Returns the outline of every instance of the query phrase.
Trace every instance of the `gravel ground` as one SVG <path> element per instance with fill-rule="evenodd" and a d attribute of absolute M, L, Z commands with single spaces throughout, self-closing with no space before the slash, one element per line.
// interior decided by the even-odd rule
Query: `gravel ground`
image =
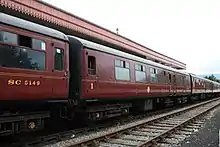
<path fill-rule="evenodd" d="M 122 130 L 129 127 L 134 126 L 136 126 L 138 124 L 142 124 L 144 122 L 160 117 L 168 114 L 173 112 L 182 111 L 180 110 L 183 109 L 188 109 L 186 108 L 191 107 L 193 106 L 189 106 L 187 107 L 181 108 L 181 109 L 172 111 L 164 114 L 161 114 L 153 116 L 146 118 L 141 119 L 141 120 L 126 124 L 112 127 L 108 128 L 105 129 L 99 132 L 88 134 L 84 135 L 86 136 L 81 136 L 67 140 L 63 141 L 53 144 L 44 147 L 67 147 L 72 145 L 77 142 L 82 142 L 80 141 L 86 140 L 92 138 L 94 138 L 101 135 L 105 135 L 109 133 L 114 132 L 116 130 Z M 196 105 L 198 105 L 197 103 Z"/>
<path fill-rule="evenodd" d="M 188 107 L 181 108 L 164 114 L 160 114 L 141 119 L 138 121 L 133 122 L 122 125 L 112 127 L 104 129 L 103 130 L 99 132 L 86 134 L 85 136 L 82 136 L 67 140 L 63 141 L 57 143 L 44 146 L 45 147 L 68 147 L 72 145 L 77 142 L 81 142 L 81 141 L 97 137 L 97 136 L 104 135 L 108 134 L 117 130 L 122 130 L 126 128 L 128 128 L 132 126 L 136 126 L 137 124 L 141 124 L 148 121 L 152 120 L 156 118 L 160 118 L 162 116 L 166 116 L 164 115 L 170 114 L 174 112 L 178 112 L 186 109 L 190 107 L 193 107 L 191 106 L 186 106 Z M 196 104 L 194 105 L 198 105 L 200 104 Z"/>
<path fill-rule="evenodd" d="M 185 139 L 181 144 L 181 147 L 218 147 L 219 141 L 219 137 L 220 119 L 220 107 L 218 107 L 210 113 L 209 113 L 207 117 L 206 122 L 203 127 L 199 129 L 199 131 L 191 135 L 190 136 L 190 137 Z"/>

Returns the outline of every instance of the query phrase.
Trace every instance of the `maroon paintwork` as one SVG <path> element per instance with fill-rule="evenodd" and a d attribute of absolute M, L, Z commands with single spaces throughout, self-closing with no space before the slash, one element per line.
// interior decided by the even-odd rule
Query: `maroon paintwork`
<path fill-rule="evenodd" d="M 190 79 L 189 75 L 186 76 L 185 81 L 185 86 L 180 85 L 176 85 L 174 82 L 165 84 L 151 83 L 149 79 L 150 79 L 150 66 L 146 66 L 146 71 L 147 81 L 146 83 L 136 82 L 134 72 L 134 61 L 125 59 L 126 58 L 121 58 L 117 57 L 117 59 L 121 59 L 125 61 L 130 63 L 130 69 L 131 81 L 119 81 L 115 80 L 115 69 L 114 63 L 116 56 L 84 48 L 82 52 L 82 94 L 81 98 L 84 99 L 98 98 L 105 99 L 115 99 L 113 98 L 125 99 L 129 97 L 133 97 L 134 98 L 138 96 L 152 97 L 159 96 L 164 97 L 162 96 L 167 96 L 172 95 L 176 93 L 176 95 L 186 95 L 191 93 Z M 88 75 L 87 64 L 87 55 L 94 56 L 96 59 L 96 63 L 97 75 Z M 162 70 L 158 69 L 159 77 L 164 72 Z M 182 75 L 171 72 L 172 75 L 175 74 L 178 79 L 178 75 Z M 146 91 L 148 86 L 150 87 L 150 91 Z M 88 55 L 85 53 L 88 52 Z M 168 79 L 168 73 L 167 76 Z M 160 77 L 159 80 L 160 82 Z"/>
<path fill-rule="evenodd" d="M 213 85 L 212 81 L 210 81 L 197 77 L 192 77 L 192 92 L 193 94 L 200 93 L 209 93 L 214 91 L 212 91 L 213 89 Z"/>
<path fill-rule="evenodd" d="M 76 32 L 96 38 L 102 41 L 108 42 L 112 44 L 116 45 L 129 51 L 132 51 L 145 56 L 150 59 L 156 60 L 164 64 L 167 64 L 175 68 L 177 68 L 186 69 L 186 65 L 183 63 L 159 53 L 152 50 L 137 43 L 133 41 L 103 28 L 85 20 L 55 7 L 44 2 L 33 0 L 1 0 L 0 3 L 0 7 L 5 7 L 10 9 L 16 12 L 16 14 L 23 13 L 28 14 L 27 16 L 31 18 L 30 20 L 37 18 L 46 22 L 46 24 L 53 23 L 53 24 L 57 24 L 55 29 L 59 30 L 61 26 L 65 28 L 66 28 L 66 30 L 70 29 Z M 69 32 L 65 32 L 63 33 L 69 34 L 73 32 L 67 31 Z M 8 11 L 4 12 L 8 14 Z"/>
<path fill-rule="evenodd" d="M 68 62 L 68 44 L 62 41 L 56 40 L 52 38 L 28 31 L 4 25 L 0 25 L 0 31 L 7 31 L 18 34 L 27 36 L 32 37 L 46 41 L 46 71 L 38 71 L 26 69 L 11 68 L 5 67 L 0 67 L 0 85 L 1 89 L 0 94 L 1 95 L 0 100 L 22 100 L 39 99 L 37 100 L 47 99 L 68 98 L 68 81 L 69 79 L 65 77 L 65 71 L 58 71 L 54 70 L 52 73 L 53 68 L 54 58 L 54 47 L 61 48 L 65 50 L 65 68 L 67 71 L 69 67 Z M 40 81 L 40 85 L 38 86 L 32 84 L 32 86 L 28 85 L 25 85 L 24 81 Z M 19 85 L 13 84 L 15 85 L 8 85 L 8 80 L 19 80 Z M 54 46 L 51 45 L 53 42 Z"/>

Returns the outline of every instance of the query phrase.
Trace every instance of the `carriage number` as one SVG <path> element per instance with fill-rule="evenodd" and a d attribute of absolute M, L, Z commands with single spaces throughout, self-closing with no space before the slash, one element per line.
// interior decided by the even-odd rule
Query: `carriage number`
<path fill-rule="evenodd" d="M 18 85 L 33 86 L 39 86 L 41 84 L 40 81 L 30 80 L 15 80 L 12 79 L 8 80 L 8 85 Z"/>

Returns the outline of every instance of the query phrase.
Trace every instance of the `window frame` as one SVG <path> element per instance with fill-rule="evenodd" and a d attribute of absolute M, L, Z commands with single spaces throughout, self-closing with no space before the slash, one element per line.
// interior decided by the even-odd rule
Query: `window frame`
<path fill-rule="evenodd" d="M 47 45 L 46 41 L 35 37 L 36 38 L 32 38 L 31 40 L 32 44 L 33 47 L 33 39 L 42 41 L 43 43 L 44 41 L 45 49 L 35 48 L 32 47 L 32 49 L 41 51 L 45 51 L 45 53 L 47 49 Z"/>
<path fill-rule="evenodd" d="M 135 82 L 142 83 L 146 83 L 147 81 L 146 67 L 144 64 L 137 63 L 133 63 L 135 64 L 134 72 L 135 80 L 134 78 Z M 145 77 L 145 80 L 143 81 L 138 81 L 137 78 L 137 73 L 136 75 L 137 71 L 143 73 L 144 73 Z"/>
<path fill-rule="evenodd" d="M 58 72 L 62 72 L 65 71 L 65 50 L 63 48 L 59 47 L 55 47 L 57 46 L 53 47 L 53 54 L 54 52 L 53 56 L 54 54 L 53 59 L 54 63 L 52 64 L 54 65 L 53 69 Z M 59 49 L 63 51 L 63 69 L 61 70 L 55 68 L 56 66 L 55 61 L 56 57 L 55 59 L 56 49 Z"/>
<path fill-rule="evenodd" d="M 125 82 L 131 81 L 131 76 L 130 63 L 127 61 L 120 59 L 114 59 L 114 70 L 115 80 L 118 81 L 127 81 Z M 128 71 L 129 75 L 129 79 L 127 80 L 121 79 L 117 79 L 116 74 L 116 68 L 123 69 L 128 69 L 129 73 Z M 117 65 L 116 62 L 119 61 L 118 63 L 120 63 L 120 65 Z M 128 64 L 128 68 L 127 66 Z"/>
<path fill-rule="evenodd" d="M 97 61 L 96 57 L 92 55 L 88 55 L 87 58 L 87 75 L 92 76 L 97 76 Z M 89 71 L 89 57 L 91 57 L 95 59 L 95 69 L 91 69 L 94 70 L 95 70 L 95 74 L 90 74 Z"/>
<path fill-rule="evenodd" d="M 155 67 L 150 67 L 150 75 L 149 73 L 150 77 L 150 83 L 159 83 L 158 78 L 158 69 Z M 152 81 L 152 74 L 154 74 L 156 78 L 156 81 Z"/>
<path fill-rule="evenodd" d="M 162 69 L 162 73 L 163 81 L 165 83 L 162 83 L 167 85 L 169 82 L 168 83 L 169 77 L 168 78 L 169 74 L 167 73 L 169 73 L 166 69 Z"/>
<path fill-rule="evenodd" d="M 15 34 L 17 38 L 17 44 L 10 43 L 6 42 L 0 41 L 0 44 L 5 45 L 6 45 L 14 47 L 18 47 L 20 49 L 33 50 L 31 51 L 43 52 L 44 54 L 45 61 L 44 64 L 44 70 L 35 70 L 28 68 L 9 67 L 0 67 L 3 68 L 18 70 L 23 70 L 35 72 L 43 72 L 47 71 L 48 67 L 47 60 L 47 41 L 44 37 L 40 37 L 34 33 L 29 31 L 25 33 L 25 32 L 21 31 L 23 32 L 16 30 L 18 29 L 12 28 L 14 29 L 8 29 L 7 26 L 3 29 L 2 30 L 2 26 L 0 26 L 0 32 L 5 32 L 13 34 Z M 45 42 L 45 50 L 40 49 L 36 48 L 32 48 L 25 46 L 23 46 L 19 45 L 19 36 L 23 36 L 31 38 L 31 46 L 32 44 L 32 39 L 35 39 L 40 40 L 44 42 Z"/>
<path fill-rule="evenodd" d="M 172 74 L 171 72 L 170 72 L 168 72 L 168 84 L 171 84 L 172 86 L 172 79 L 173 81 Z"/>

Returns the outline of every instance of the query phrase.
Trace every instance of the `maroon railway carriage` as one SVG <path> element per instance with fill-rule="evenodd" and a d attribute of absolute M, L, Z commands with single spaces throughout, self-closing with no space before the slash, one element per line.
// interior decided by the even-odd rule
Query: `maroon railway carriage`
<path fill-rule="evenodd" d="M 68 38 L 62 33 L 58 31 L 39 25 L 26 21 L 1 13 L 0 14 L 0 82 L 1 89 L 0 94 L 0 133 L 11 133 L 12 128 L 19 130 L 29 129 L 27 127 L 41 128 L 43 123 L 43 118 L 49 117 L 48 102 L 59 102 L 63 100 L 67 101 L 68 95 L 68 89 L 69 79 L 67 75 L 69 66 L 68 63 Z M 16 122 L 13 125 L 12 122 Z"/>
<path fill-rule="evenodd" d="M 196 99 L 201 98 L 203 99 L 208 96 L 211 96 L 215 93 L 219 93 L 219 87 L 220 83 L 215 82 L 201 77 L 197 76 L 193 74 L 190 74 L 191 78 L 192 86 L 192 99 Z"/>
<path fill-rule="evenodd" d="M 86 108 L 89 113 L 90 111 L 90 118 L 95 119 L 105 117 L 110 117 L 119 115 L 122 113 L 128 113 L 132 106 L 135 110 L 140 109 L 149 110 L 153 108 L 156 103 L 160 104 L 167 103 L 170 101 L 177 101 L 177 97 L 179 102 L 186 100 L 191 93 L 191 86 L 190 75 L 162 65 L 115 49 L 98 44 L 79 38 L 68 36 L 70 43 L 70 79 L 74 78 L 74 80 L 70 80 L 70 98 L 74 101 L 80 100 L 85 102 L 87 106 Z"/>
<path fill-rule="evenodd" d="M 66 35 L 58 31 L 20 19 L 1 13 L 0 14 L 0 84 L 1 88 L 0 95 L 0 136 L 5 133 L 11 134 L 15 132 L 40 129 L 44 126 L 44 119 L 48 118 L 55 126 L 59 125 L 57 119 L 70 118 L 74 120 L 70 123 L 81 121 L 78 116 L 88 118 L 94 120 L 112 117 L 127 114 L 131 111 L 136 112 L 150 110 L 172 104 L 187 102 L 192 96 L 199 96 L 203 93 L 208 93 L 219 92 L 219 83 L 211 82 L 187 73 L 179 71 L 145 59 L 108 47 L 82 39 Z M 191 80 L 205 83 L 205 90 L 202 84 L 197 84 Z"/>
<path fill-rule="evenodd" d="M 212 81 L 213 85 L 213 93 L 215 93 L 215 94 L 220 92 L 220 84 L 217 82 Z M 217 94 L 217 96 L 218 96 L 218 95 Z"/>
<path fill-rule="evenodd" d="M 216 88 L 215 92 L 219 92 L 218 86 L 220 85 L 219 83 L 215 83 L 209 80 L 165 66 L 109 47 L 105 46 L 86 40 L 72 36 L 68 36 L 70 45 L 70 98 L 74 103 L 79 102 L 85 104 L 84 111 L 89 113 L 89 119 L 99 119 L 111 117 L 129 113 L 130 110 L 135 111 L 141 110 L 142 111 L 149 110 L 166 105 L 174 104 L 204 98 L 207 96 L 213 96 L 213 86 L 217 87 Z"/>

